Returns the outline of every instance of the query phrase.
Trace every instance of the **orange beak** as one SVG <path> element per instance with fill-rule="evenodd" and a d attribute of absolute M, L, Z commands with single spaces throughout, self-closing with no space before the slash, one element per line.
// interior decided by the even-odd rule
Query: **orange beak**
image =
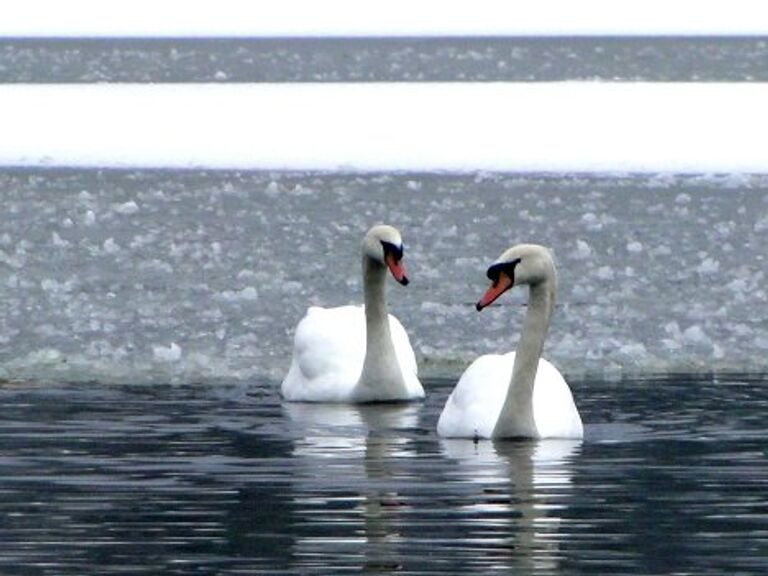
<path fill-rule="evenodd" d="M 393 277 L 401 284 L 405 286 L 409 283 L 404 266 L 401 261 L 397 260 L 395 256 L 391 253 L 387 253 L 385 256 L 386 263 Z"/>
<path fill-rule="evenodd" d="M 476 304 L 477 311 L 480 311 L 484 308 L 492 303 L 502 294 L 513 286 L 513 281 L 506 273 L 502 272 L 499 275 L 498 280 L 491 285 Z"/>

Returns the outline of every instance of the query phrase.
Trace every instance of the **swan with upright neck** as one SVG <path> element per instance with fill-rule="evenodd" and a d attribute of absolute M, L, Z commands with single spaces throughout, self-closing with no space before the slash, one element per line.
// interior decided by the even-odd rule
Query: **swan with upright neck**
<path fill-rule="evenodd" d="M 403 264 L 403 243 L 399 230 L 387 225 L 378 225 L 371 228 L 364 237 L 362 245 L 362 270 L 364 289 L 364 306 L 344 306 L 332 308 L 310 307 L 296 328 L 291 366 L 281 385 L 282 396 L 289 401 L 320 402 L 349 402 L 354 403 L 402 401 L 424 398 L 424 390 L 418 378 L 415 356 L 407 334 L 399 320 L 388 313 L 386 297 L 386 280 L 388 271 L 400 284 L 407 285 L 408 281 Z"/>
<path fill-rule="evenodd" d="M 466 369 L 447 401 L 438 422 L 438 435 L 446 437 L 485 438 L 564 438 L 579 439 L 583 437 L 583 426 L 570 389 L 560 372 L 541 356 L 555 300 L 557 277 L 555 266 L 549 250 L 541 246 L 530 244 L 521 244 L 508 249 L 488 268 L 487 276 L 493 283 L 476 305 L 478 312 L 489 305 L 505 292 L 517 285 L 529 285 L 528 308 L 517 350 L 503 355 L 492 354 L 481 356 Z"/>

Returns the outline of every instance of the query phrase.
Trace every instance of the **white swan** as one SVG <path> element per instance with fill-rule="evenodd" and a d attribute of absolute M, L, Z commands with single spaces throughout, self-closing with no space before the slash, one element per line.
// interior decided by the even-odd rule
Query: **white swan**
<path fill-rule="evenodd" d="M 547 361 L 540 358 L 554 305 L 557 280 L 555 266 L 549 251 L 543 246 L 524 244 L 511 247 L 488 269 L 487 274 L 492 283 L 475 307 L 480 311 L 514 285 L 529 284 L 528 309 L 517 351 L 502 355 L 491 354 L 482 356 L 473 362 L 465 371 L 448 399 L 438 422 L 438 434 L 443 437 L 487 438 L 564 438 L 579 439 L 583 437 L 583 425 L 568 385 L 557 369 Z"/>
<path fill-rule="evenodd" d="M 387 268 L 399 283 L 407 286 L 408 282 L 402 262 L 403 246 L 400 233 L 393 226 L 379 225 L 369 229 L 362 243 L 362 260 L 365 306 L 344 306 L 333 308 L 310 307 L 295 332 L 292 364 L 281 386 L 282 396 L 289 401 L 328 402 L 354 402 L 400 401 L 424 398 L 424 391 L 417 375 L 417 364 L 407 333 L 397 318 L 388 314 L 385 295 Z"/>

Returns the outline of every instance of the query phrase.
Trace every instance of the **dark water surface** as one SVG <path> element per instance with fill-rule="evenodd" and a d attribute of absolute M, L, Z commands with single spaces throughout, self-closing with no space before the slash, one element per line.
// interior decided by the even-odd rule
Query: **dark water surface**
<path fill-rule="evenodd" d="M 741 375 L 610 381 L 573 380 L 571 384 L 587 426 L 585 442 L 500 442 L 442 441 L 433 433 L 436 419 L 453 382 L 427 380 L 428 400 L 419 404 L 357 407 L 281 404 L 273 382 L 217 386 L 121 386 L 5 383 L 0 390 L 0 574 L 131 574 L 484 573 L 495 571 L 546 574 L 764 574 L 768 566 L 768 466 L 766 444 L 767 378 Z"/>

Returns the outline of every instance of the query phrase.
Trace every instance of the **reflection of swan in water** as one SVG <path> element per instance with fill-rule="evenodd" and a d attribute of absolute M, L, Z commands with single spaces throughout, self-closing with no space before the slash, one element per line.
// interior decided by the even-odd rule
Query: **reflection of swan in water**
<path fill-rule="evenodd" d="M 554 440 L 503 442 L 476 442 L 454 439 L 440 439 L 442 453 L 457 463 L 455 472 L 458 477 L 450 480 L 465 483 L 470 492 L 462 506 L 466 509 L 467 532 L 472 534 L 476 544 L 483 552 L 483 565 L 487 567 L 534 570 L 556 570 L 559 557 L 558 547 L 563 536 L 558 533 L 562 512 L 568 505 L 572 488 L 572 461 L 579 453 L 581 442 L 577 440 Z"/>
<path fill-rule="evenodd" d="M 292 481 L 293 501 L 300 518 L 308 519 L 297 533 L 294 545 L 296 568 L 310 570 L 319 559 L 331 557 L 348 561 L 350 566 L 363 567 L 368 571 L 386 571 L 396 569 L 401 565 L 400 554 L 402 539 L 396 528 L 403 512 L 410 508 L 407 499 L 402 497 L 391 487 L 401 472 L 397 461 L 415 456 L 409 437 L 396 431 L 415 428 L 418 422 L 418 404 L 374 404 L 366 405 L 285 403 L 283 407 L 290 420 L 294 444 L 293 453 L 296 472 Z M 324 529 L 306 531 L 315 519 Z M 329 538 L 326 529 L 333 524 L 334 538 Z"/>

